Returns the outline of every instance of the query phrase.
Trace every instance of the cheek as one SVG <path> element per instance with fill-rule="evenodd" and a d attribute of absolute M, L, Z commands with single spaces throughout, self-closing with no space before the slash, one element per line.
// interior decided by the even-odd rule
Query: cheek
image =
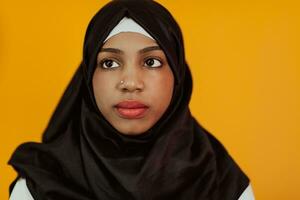
<path fill-rule="evenodd" d="M 151 96 L 153 97 L 152 102 L 155 102 L 156 106 L 155 107 L 160 110 L 165 110 L 168 106 L 171 100 L 173 92 L 174 82 L 173 75 L 169 72 L 167 73 L 163 73 L 156 75 L 156 76 L 155 80 L 152 80 L 151 83 Z"/>
<path fill-rule="evenodd" d="M 109 96 L 110 98 L 111 96 L 110 92 L 112 91 L 111 85 L 112 86 L 111 82 L 112 82 L 111 78 L 108 74 L 102 73 L 95 71 L 95 73 L 93 77 L 93 90 L 98 107 L 104 107 L 105 103 L 106 102 L 110 102 L 109 100 Z"/>

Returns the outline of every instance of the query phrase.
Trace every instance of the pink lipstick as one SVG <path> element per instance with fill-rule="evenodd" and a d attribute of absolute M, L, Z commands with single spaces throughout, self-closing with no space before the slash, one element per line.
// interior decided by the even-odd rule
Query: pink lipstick
<path fill-rule="evenodd" d="M 135 119 L 142 118 L 145 114 L 149 107 L 142 103 L 138 101 L 123 101 L 114 106 L 116 107 L 116 109 L 121 117 L 123 118 L 130 119 Z"/>

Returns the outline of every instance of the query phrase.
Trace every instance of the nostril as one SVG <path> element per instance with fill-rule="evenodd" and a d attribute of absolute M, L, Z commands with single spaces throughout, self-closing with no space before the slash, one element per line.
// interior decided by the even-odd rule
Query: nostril
<path fill-rule="evenodd" d="M 126 81 L 123 80 L 119 82 L 119 89 L 122 91 L 134 91 L 139 90 L 137 91 L 142 91 L 144 87 L 144 83 L 141 81 L 132 80 L 130 81 L 126 80 Z"/>

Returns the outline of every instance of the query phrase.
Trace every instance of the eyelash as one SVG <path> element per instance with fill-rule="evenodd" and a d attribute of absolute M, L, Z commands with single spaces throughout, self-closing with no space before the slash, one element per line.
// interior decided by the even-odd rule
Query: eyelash
<path fill-rule="evenodd" d="M 111 67 L 104 67 L 102 66 L 106 63 L 104 62 L 111 61 L 112 61 L 118 64 L 119 66 L 120 64 L 118 62 L 113 59 L 106 59 L 108 58 L 104 59 L 99 62 L 99 66 L 104 69 L 112 70 L 117 67 L 109 68 Z"/>
<path fill-rule="evenodd" d="M 164 64 L 162 60 L 158 58 L 152 57 L 148 57 L 144 59 L 144 65 L 146 62 L 147 61 L 151 59 L 158 61 L 160 65 L 157 67 L 149 67 L 152 68 L 161 68 Z"/>
<path fill-rule="evenodd" d="M 99 66 L 104 69 L 111 70 L 115 70 L 113 69 L 118 67 L 104 67 L 105 62 L 110 61 L 111 61 L 118 64 L 120 66 L 119 62 L 114 59 L 104 58 L 106 59 L 104 59 L 99 62 Z M 155 67 L 151 67 L 149 65 L 150 70 L 152 68 L 152 69 L 154 68 L 158 68 L 162 67 L 164 63 L 162 62 L 164 61 L 160 61 L 162 60 L 154 57 L 148 57 L 144 59 L 144 66 L 149 67 L 146 64 L 147 61 L 151 59 L 155 61 L 153 62 L 157 61 L 159 62 L 159 66 Z"/>

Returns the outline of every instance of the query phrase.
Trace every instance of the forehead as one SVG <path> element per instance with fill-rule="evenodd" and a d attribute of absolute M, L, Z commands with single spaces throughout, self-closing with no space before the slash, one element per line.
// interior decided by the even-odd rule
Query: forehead
<path fill-rule="evenodd" d="M 156 41 L 142 34 L 134 32 L 121 32 L 108 39 L 103 45 L 102 47 L 104 48 L 107 47 L 113 47 L 118 48 L 116 47 L 122 48 L 120 47 L 126 48 L 133 47 L 133 46 L 137 47 L 139 46 L 143 47 L 151 45 L 158 45 Z"/>

